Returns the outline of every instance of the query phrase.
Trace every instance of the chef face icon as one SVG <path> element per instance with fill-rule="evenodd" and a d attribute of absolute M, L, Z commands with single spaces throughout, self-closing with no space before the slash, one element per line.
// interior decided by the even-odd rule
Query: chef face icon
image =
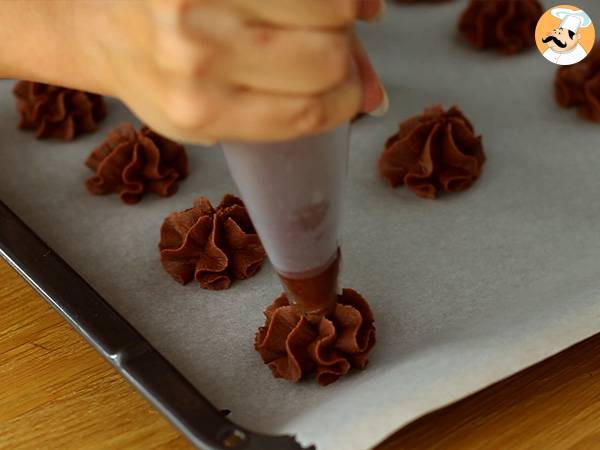
<path fill-rule="evenodd" d="M 536 28 L 536 43 L 543 56 L 552 63 L 560 65 L 569 65 L 577 63 L 585 58 L 593 45 L 595 37 L 594 27 L 590 18 L 584 11 L 576 7 L 568 5 L 561 5 L 547 11 L 540 19 Z"/>
<path fill-rule="evenodd" d="M 557 28 L 550 31 L 542 40 L 547 46 L 555 52 L 568 52 L 574 49 L 581 38 L 581 34 L 575 34 L 575 32 L 569 29 Z"/>

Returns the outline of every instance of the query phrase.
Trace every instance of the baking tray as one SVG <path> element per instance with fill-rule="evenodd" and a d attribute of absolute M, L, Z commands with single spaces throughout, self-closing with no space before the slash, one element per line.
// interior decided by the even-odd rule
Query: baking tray
<path fill-rule="evenodd" d="M 458 1 L 402 7 L 390 4 L 384 23 L 359 29 L 390 94 L 391 111 L 384 119 L 364 118 L 353 125 L 343 236 L 343 285 L 361 291 L 373 306 L 378 336 L 368 370 L 354 373 L 323 389 L 311 381 L 295 384 L 273 378 L 252 347 L 254 331 L 264 322 L 262 311 L 281 290 L 268 262 L 256 276 L 216 293 L 174 283 L 160 266 L 157 247 L 160 223 L 169 212 L 189 207 L 197 195 L 205 195 L 216 203 L 225 192 L 236 193 L 219 150 L 188 147 L 191 174 L 171 199 L 146 196 L 138 206 L 124 206 L 116 196 L 92 197 L 85 191 L 85 179 L 92 174 L 82 164 L 93 147 L 119 122 L 136 120 L 121 103 L 108 99 L 109 114 L 98 132 L 67 144 L 56 141 L 36 142 L 29 133 L 18 131 L 9 82 L 0 82 L 0 197 L 48 246 L 21 229 L 13 215 L 2 208 L 2 250 L 30 281 L 57 301 L 76 301 L 60 274 L 71 273 L 47 247 L 54 250 L 111 305 L 100 303 L 91 311 L 103 311 L 119 324 L 117 312 L 131 324 L 124 335 L 109 335 L 97 344 L 104 355 L 119 355 L 110 362 L 132 365 L 156 358 L 156 365 L 183 382 L 180 397 L 151 384 L 154 370 L 139 368 L 127 375 L 197 445 L 213 444 L 231 429 L 228 421 L 219 421 L 218 410 L 231 410 L 228 420 L 263 434 L 292 435 L 303 445 L 315 444 L 318 450 L 366 450 L 419 416 L 458 400 L 598 332 L 600 320 L 600 224 L 599 126 L 580 120 L 574 111 L 559 108 L 553 97 L 553 80 L 556 69 L 534 50 L 510 57 L 469 49 L 456 35 L 456 20 L 466 2 Z M 399 121 L 437 103 L 459 105 L 481 135 L 488 158 L 481 178 L 469 191 L 431 201 L 420 199 L 406 189 L 391 190 L 376 172 L 376 161 L 386 139 L 396 128 Z M 209 416 L 182 417 L 190 399 Z M 598 22 L 600 5 L 592 1 L 579 4 Z M 24 242 L 39 242 L 39 251 L 30 250 Z M 87 284 L 80 289 L 100 301 Z M 86 317 L 84 324 L 96 324 L 96 316 Z M 194 388 L 216 407 L 210 408 Z M 201 422 L 220 425 L 200 429 Z M 62 306 L 73 318 L 76 311 Z M 153 346 L 166 360 L 150 350 Z"/>
<path fill-rule="evenodd" d="M 226 411 L 219 411 L 137 331 L 120 315 L 75 271 L 4 204 L 0 200 L 0 255 L 116 369 L 193 444 L 202 450 L 233 449 L 258 450 L 297 450 L 306 448 L 298 444 L 292 436 L 270 436 L 253 432 L 237 425 L 225 417 Z"/>

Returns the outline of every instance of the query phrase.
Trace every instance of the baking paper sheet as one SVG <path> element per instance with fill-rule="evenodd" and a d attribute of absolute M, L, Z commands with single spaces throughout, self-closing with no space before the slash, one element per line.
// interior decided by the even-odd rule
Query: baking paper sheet
<path fill-rule="evenodd" d="M 390 5 L 384 24 L 360 28 L 390 94 L 391 112 L 383 119 L 363 118 L 353 126 L 350 169 L 345 209 L 343 285 L 359 290 L 370 301 L 375 313 L 379 343 L 372 352 L 369 370 L 355 373 L 324 389 L 312 381 L 296 384 L 274 379 L 253 348 L 254 332 L 263 322 L 262 310 L 281 290 L 269 264 L 257 276 L 222 292 L 208 292 L 194 283 L 184 287 L 174 282 L 161 268 L 157 248 L 160 223 L 169 212 L 189 207 L 198 194 L 217 202 L 225 192 L 236 192 L 219 150 L 188 147 L 192 173 L 174 197 L 164 200 L 150 195 L 134 206 L 124 206 L 116 196 L 95 197 L 88 194 L 83 183 L 91 173 L 83 164 L 86 155 L 117 122 L 135 120 L 119 102 L 109 100 L 109 116 L 98 133 L 68 143 L 34 140 L 31 134 L 16 130 L 17 118 L 10 92 L 13 82 L 0 82 L 0 197 L 76 269 L 215 405 L 232 411 L 232 419 L 249 428 L 268 433 L 292 433 L 321 450 L 366 450 L 416 417 L 465 396 L 538 361 L 600 330 L 600 126 L 581 121 L 573 111 L 560 109 L 553 100 L 552 82 L 556 69 L 535 51 L 512 57 L 471 51 L 456 38 L 456 20 L 465 3 L 457 1 L 445 4 L 402 7 Z M 376 173 L 376 162 L 385 140 L 396 128 L 397 122 L 434 103 L 458 104 L 482 134 L 488 158 L 481 178 L 471 190 L 434 201 L 420 199 L 406 189 L 391 190 Z M 600 24 L 600 4 L 579 3 Z"/>

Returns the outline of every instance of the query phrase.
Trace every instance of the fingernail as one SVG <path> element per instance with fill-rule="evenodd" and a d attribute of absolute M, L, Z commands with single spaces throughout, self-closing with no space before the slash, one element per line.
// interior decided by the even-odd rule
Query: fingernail
<path fill-rule="evenodd" d="M 367 22 L 377 22 L 382 20 L 382 19 L 385 15 L 387 8 L 387 6 L 385 0 L 379 0 L 379 4 L 380 4 L 376 14 L 371 17 L 367 19 Z"/>
<path fill-rule="evenodd" d="M 381 90 L 383 98 L 379 106 L 374 110 L 368 113 L 370 116 L 377 117 L 381 117 L 386 115 L 389 109 L 389 98 L 387 92 L 381 83 L 378 84 Z"/>

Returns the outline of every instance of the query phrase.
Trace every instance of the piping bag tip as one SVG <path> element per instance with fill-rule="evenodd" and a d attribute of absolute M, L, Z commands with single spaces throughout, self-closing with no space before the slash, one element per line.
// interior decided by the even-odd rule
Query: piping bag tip
<path fill-rule="evenodd" d="M 343 188 L 347 170 L 349 139 L 349 123 L 344 123 L 336 128 L 326 132 L 289 141 L 264 143 L 248 142 L 221 142 L 230 171 L 263 245 L 291 300 L 308 315 L 327 307 L 323 303 L 335 302 L 337 295 L 337 281 L 339 269 L 339 233 L 342 209 Z M 319 306 L 316 297 L 320 290 L 322 299 Z"/>

